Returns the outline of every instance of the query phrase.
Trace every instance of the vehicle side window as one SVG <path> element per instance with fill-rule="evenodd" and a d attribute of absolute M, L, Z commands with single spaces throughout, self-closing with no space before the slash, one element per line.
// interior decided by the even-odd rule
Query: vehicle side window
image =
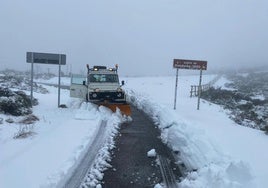
<path fill-rule="evenodd" d="M 85 80 L 86 82 L 86 78 L 82 75 L 72 75 L 71 82 L 71 84 L 78 84 L 82 85 Z"/>

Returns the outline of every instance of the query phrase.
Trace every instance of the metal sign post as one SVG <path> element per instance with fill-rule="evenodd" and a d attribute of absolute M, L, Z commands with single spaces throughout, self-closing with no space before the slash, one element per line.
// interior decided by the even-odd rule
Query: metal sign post
<path fill-rule="evenodd" d="M 198 93 L 198 97 L 197 110 L 199 110 L 200 106 L 201 90 L 201 86 L 202 78 L 202 69 L 200 69 L 200 77 L 199 82 Z"/>
<path fill-rule="evenodd" d="M 66 55 L 64 54 L 59 54 L 43 53 L 31 52 L 27 52 L 26 55 L 26 61 L 27 63 L 31 63 L 31 102 L 33 99 L 33 63 L 48 64 L 52 64 L 59 65 L 59 73 L 58 92 L 58 107 L 60 107 L 60 84 L 61 78 L 60 80 L 61 74 L 61 65 L 65 65 L 66 63 Z"/>
<path fill-rule="evenodd" d="M 60 92 L 61 78 L 61 56 L 59 53 L 59 74 L 58 78 L 59 76 L 58 81 L 58 107 L 60 107 Z"/>
<path fill-rule="evenodd" d="M 178 80 L 178 73 L 179 69 L 177 67 L 176 73 L 176 77 L 175 90 L 174 104 L 174 110 L 176 110 L 176 104 L 177 94 Z"/>
<path fill-rule="evenodd" d="M 31 105 L 33 105 L 33 55 L 32 57 L 31 60 L 32 58 L 31 69 Z"/>
<path fill-rule="evenodd" d="M 207 61 L 193 60 L 178 59 L 174 59 L 173 62 L 173 68 L 175 68 L 177 69 L 176 78 L 175 94 L 174 105 L 174 111 L 176 108 L 176 103 L 177 93 L 178 75 L 178 69 L 187 69 L 200 70 L 199 88 L 198 89 L 198 99 L 197 110 L 199 110 L 200 106 L 201 89 L 202 75 L 202 70 L 207 70 Z"/>

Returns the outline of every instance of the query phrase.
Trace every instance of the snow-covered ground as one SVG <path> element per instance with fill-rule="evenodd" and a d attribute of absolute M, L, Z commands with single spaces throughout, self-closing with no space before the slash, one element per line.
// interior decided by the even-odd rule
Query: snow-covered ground
<path fill-rule="evenodd" d="M 34 97 L 38 98 L 40 104 L 33 109 L 35 115 L 39 117 L 40 121 L 36 122 L 32 130 L 35 134 L 25 139 L 13 139 L 13 136 L 17 133 L 20 126 L 19 124 L 9 124 L 5 121 L 0 127 L 0 187 L 5 188 L 25 187 L 29 188 L 44 187 L 54 187 L 58 185 L 62 185 L 82 157 L 84 153 L 91 145 L 100 126 L 101 120 L 108 120 L 107 128 L 112 131 L 116 128 L 121 121 L 119 114 L 113 114 L 105 109 L 101 108 L 99 109 L 95 106 L 83 103 L 79 100 L 69 99 L 69 90 L 62 90 L 61 102 L 70 108 L 57 109 L 57 88 L 48 86 L 50 94 L 42 94 L 34 93 Z M 102 134 L 108 139 L 110 135 L 108 130 L 108 134 Z M 6 119 L 6 116 L 0 114 L 0 117 Z M 101 158 L 95 160 L 100 163 Z"/>
<path fill-rule="evenodd" d="M 179 76 L 178 88 L 177 109 L 173 110 L 174 102 L 175 76 L 170 77 L 152 77 L 122 78 L 126 83 L 124 87 L 129 95 L 129 100 L 138 107 L 142 109 L 153 118 L 155 122 L 162 130 L 162 138 L 174 151 L 179 151 L 178 162 L 184 163 L 188 169 L 194 170 L 187 173 L 185 179 L 178 184 L 184 188 L 247 187 L 256 187 L 263 188 L 268 187 L 268 181 L 266 177 L 268 166 L 266 162 L 268 158 L 268 153 L 265 149 L 268 142 L 268 137 L 261 131 L 236 125 L 228 116 L 221 107 L 202 100 L 200 110 L 196 110 L 197 104 L 197 98 L 190 98 L 190 85 L 196 85 L 199 80 L 199 76 Z M 54 187 L 61 184 L 75 166 L 87 148 L 91 145 L 100 123 L 103 118 L 108 119 L 111 129 L 117 126 L 122 119 L 119 114 L 112 114 L 108 111 L 102 110 L 90 105 L 80 105 L 80 100 L 69 99 L 69 91 L 61 90 L 61 103 L 66 103 L 69 109 L 57 109 L 57 89 L 53 87 L 48 87 L 50 94 L 40 94 L 34 93 L 35 97 L 39 99 L 40 104 L 33 109 L 34 113 L 41 119 L 34 126 L 35 135 L 24 139 L 12 139 L 20 125 L 4 123 L 0 127 L 0 187 Z M 204 75 L 203 84 L 213 79 L 216 75 Z M 226 80 L 221 79 L 215 84 L 222 87 Z M 57 79 L 47 81 L 50 83 L 57 83 Z M 66 77 L 63 83 L 70 83 Z"/>

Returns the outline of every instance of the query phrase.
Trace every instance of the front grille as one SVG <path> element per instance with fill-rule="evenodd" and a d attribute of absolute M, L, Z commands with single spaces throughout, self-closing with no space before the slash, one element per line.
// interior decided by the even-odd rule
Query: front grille
<path fill-rule="evenodd" d="M 99 100 L 101 101 L 108 100 L 112 101 L 121 100 L 125 98 L 125 94 L 122 92 L 91 92 L 93 93 L 89 93 L 89 96 L 90 100 Z"/>

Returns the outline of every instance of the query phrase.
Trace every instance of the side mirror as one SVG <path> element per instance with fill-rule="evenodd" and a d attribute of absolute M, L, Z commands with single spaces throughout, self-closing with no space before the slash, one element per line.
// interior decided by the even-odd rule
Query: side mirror
<path fill-rule="evenodd" d="M 124 84 L 125 86 L 125 81 L 123 79 L 121 82 L 122 87 Z"/>
<path fill-rule="evenodd" d="M 83 85 L 86 85 L 86 81 L 83 81 Z"/>

